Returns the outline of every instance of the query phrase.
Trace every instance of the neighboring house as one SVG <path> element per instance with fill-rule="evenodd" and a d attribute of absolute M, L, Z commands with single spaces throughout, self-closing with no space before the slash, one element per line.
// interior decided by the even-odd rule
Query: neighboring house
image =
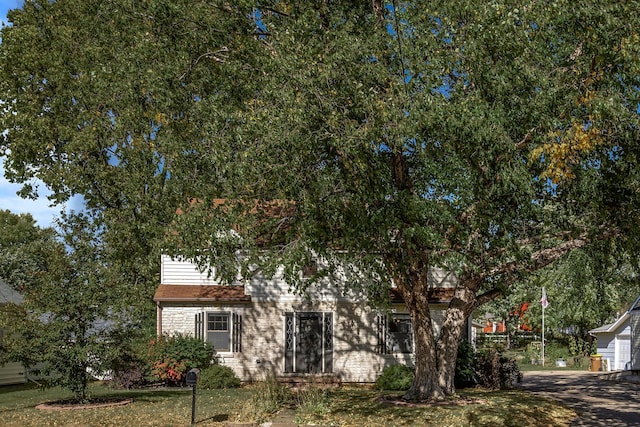
<path fill-rule="evenodd" d="M 27 380 L 26 370 L 22 364 L 15 362 L 10 362 L 2 366 L 0 364 L 0 385 L 18 384 L 26 382 Z M 12 303 L 15 304 L 21 304 L 23 300 L 22 296 L 17 292 L 12 289 L 4 282 L 0 281 L 0 311 L 3 305 Z M 10 331 L 0 329 L 0 352 L 2 347 L 2 341 L 5 334 Z"/>
<path fill-rule="evenodd" d="M 482 332 L 485 333 L 505 333 L 506 331 L 506 326 L 504 321 L 498 322 L 487 320 L 485 324 L 483 325 Z"/>
<path fill-rule="evenodd" d="M 597 353 L 602 355 L 602 359 L 607 361 L 608 370 L 640 370 L 640 295 L 627 311 L 613 323 L 604 325 L 588 332 L 597 339 Z"/>
<path fill-rule="evenodd" d="M 201 337 L 213 344 L 220 362 L 233 368 L 242 380 L 261 379 L 265 372 L 271 372 L 280 377 L 315 374 L 346 382 L 374 382 L 385 366 L 401 363 L 410 365 L 414 363 L 413 336 L 410 318 L 398 293 L 392 292 L 392 307 L 386 312 L 371 309 L 364 298 L 353 293 L 344 294 L 339 288 L 327 280 L 316 290 L 309 291 L 309 298 L 291 293 L 288 286 L 278 274 L 273 278 L 255 277 L 244 285 L 223 286 L 199 271 L 192 263 L 162 256 L 161 282 L 154 296 L 157 306 L 157 334 L 186 333 Z M 457 280 L 454 275 L 443 270 L 435 269 L 428 274 L 431 287 L 429 295 L 430 306 L 435 329 L 438 334 L 445 310 L 453 294 Z M 467 339 L 472 339 L 470 326 L 467 330 Z"/>

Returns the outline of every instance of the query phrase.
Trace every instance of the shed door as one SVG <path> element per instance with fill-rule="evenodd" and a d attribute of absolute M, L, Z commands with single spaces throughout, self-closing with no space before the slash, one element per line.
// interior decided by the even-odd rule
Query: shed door
<path fill-rule="evenodd" d="M 616 338 L 616 360 L 615 369 L 620 370 L 624 370 L 627 364 L 631 359 L 631 352 L 630 335 L 618 335 Z"/>

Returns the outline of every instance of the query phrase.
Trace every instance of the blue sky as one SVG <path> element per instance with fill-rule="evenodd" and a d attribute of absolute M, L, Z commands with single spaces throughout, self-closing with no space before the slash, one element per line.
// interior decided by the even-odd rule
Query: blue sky
<path fill-rule="evenodd" d="M 20 189 L 20 185 L 12 184 L 7 181 L 4 176 L 4 158 L 0 157 L 0 209 L 7 209 L 14 213 L 30 213 L 41 227 L 52 225 L 53 220 L 57 215 L 61 207 L 49 207 L 50 203 L 46 196 L 47 192 L 45 187 L 42 183 L 34 182 L 40 190 L 41 196 L 38 200 L 32 200 L 22 199 L 15 193 Z M 8 10 L 21 7 L 24 0 L 0 0 L 0 25 L 7 25 L 6 15 Z"/>

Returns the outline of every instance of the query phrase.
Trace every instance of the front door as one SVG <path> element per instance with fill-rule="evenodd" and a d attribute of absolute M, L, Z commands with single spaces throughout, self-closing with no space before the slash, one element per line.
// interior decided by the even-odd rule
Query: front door
<path fill-rule="evenodd" d="M 296 372 L 305 373 L 322 373 L 322 320 L 321 313 L 301 313 L 298 317 L 298 330 L 296 338 Z"/>
<path fill-rule="evenodd" d="M 298 373 L 309 373 L 313 374 L 332 372 L 332 348 L 333 336 L 332 313 L 312 312 L 304 312 L 300 313 L 287 313 L 285 321 L 285 372 Z"/>

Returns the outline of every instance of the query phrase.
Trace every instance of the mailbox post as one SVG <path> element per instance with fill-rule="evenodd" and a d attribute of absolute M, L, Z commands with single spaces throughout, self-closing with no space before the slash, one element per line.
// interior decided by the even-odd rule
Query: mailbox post
<path fill-rule="evenodd" d="M 192 387 L 192 402 L 191 421 L 191 425 L 195 425 L 195 410 L 196 394 L 197 384 L 200 374 L 200 369 L 194 368 L 187 372 L 186 379 L 186 384 Z"/>

